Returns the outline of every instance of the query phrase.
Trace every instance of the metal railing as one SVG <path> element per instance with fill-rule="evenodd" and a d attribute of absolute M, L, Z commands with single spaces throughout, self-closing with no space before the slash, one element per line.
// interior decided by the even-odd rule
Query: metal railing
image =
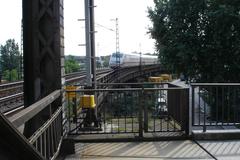
<path fill-rule="evenodd" d="M 41 155 L 43 159 L 54 159 L 57 157 L 60 147 L 62 140 L 63 135 L 62 116 L 62 108 L 60 105 L 52 114 L 52 109 L 53 109 L 51 104 L 55 102 L 60 96 L 61 95 L 61 91 L 60 90 L 56 90 L 49 95 L 45 97 L 39 101 L 9 118 L 10 122 L 17 128 L 23 125 L 42 111 L 49 108 L 49 112 L 50 116 L 48 120 L 28 139 L 28 142 L 26 142 L 29 146 L 34 148 L 34 149 L 37 153 L 37 155 Z"/>
<path fill-rule="evenodd" d="M 191 83 L 192 89 L 192 125 L 198 129 L 202 129 L 204 133 L 207 129 L 213 129 L 217 130 L 222 129 L 240 129 L 240 83 L 193 83 L 192 85 Z"/>
<path fill-rule="evenodd" d="M 171 132 L 178 132 L 188 136 L 189 123 L 188 118 L 189 98 L 189 89 L 185 88 L 175 87 L 166 83 L 118 83 L 116 84 L 113 83 L 109 84 L 98 84 L 98 87 L 103 89 L 84 89 L 76 90 L 75 93 L 76 97 L 72 98 L 68 98 L 68 105 L 69 111 L 68 115 L 69 121 L 70 135 L 89 134 L 120 134 L 129 133 L 138 134 L 138 137 L 144 137 L 144 133 Z M 97 95 L 96 99 L 97 103 L 97 111 L 85 108 L 86 109 L 80 107 L 80 97 L 85 94 L 89 94 L 90 93 Z M 107 86 L 118 86 L 118 88 L 109 89 Z M 74 92 L 66 90 L 66 94 L 70 94 Z"/>

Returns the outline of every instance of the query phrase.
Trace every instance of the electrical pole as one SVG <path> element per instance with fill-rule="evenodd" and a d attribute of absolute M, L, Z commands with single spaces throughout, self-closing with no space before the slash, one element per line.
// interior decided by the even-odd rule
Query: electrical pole
<path fill-rule="evenodd" d="M 20 55 L 19 60 L 20 58 L 20 65 L 19 63 L 20 67 L 19 70 L 20 74 L 19 72 L 20 76 L 18 77 L 21 79 L 23 79 L 23 21 L 21 21 L 21 42 L 20 46 L 21 44 L 20 51 Z"/>
<path fill-rule="evenodd" d="M 118 66 L 120 67 L 120 54 L 119 39 L 119 19 L 117 18 L 114 19 L 112 19 L 110 20 L 115 21 L 115 32 L 116 36 L 115 34 L 116 46 L 116 54 L 115 52 L 116 56 L 116 66 L 118 62 Z"/>
<path fill-rule="evenodd" d="M 141 47 L 141 43 L 139 44 L 140 50 L 140 72 L 142 76 L 142 54 Z"/>
<path fill-rule="evenodd" d="M 119 39 L 119 27 L 118 18 L 115 19 L 116 23 L 116 58 L 117 58 L 117 53 L 118 55 L 118 65 L 120 68 L 120 54 Z M 116 63 L 117 63 L 117 59 L 116 59 Z"/>
<path fill-rule="evenodd" d="M 85 26 L 86 44 L 86 60 L 87 78 L 87 86 L 94 88 L 92 89 L 96 88 L 96 70 L 95 51 L 95 36 L 94 17 L 94 0 L 85 0 Z"/>
<path fill-rule="evenodd" d="M 94 10 L 94 0 L 90 0 L 89 6 L 90 14 L 90 34 L 91 50 L 91 63 L 92 79 L 92 83 L 93 81 L 92 88 L 95 89 L 96 87 L 96 63 L 95 46 L 95 27 Z"/>
<path fill-rule="evenodd" d="M 86 45 L 85 43 L 86 49 L 86 68 L 87 74 L 86 78 L 87 86 L 91 86 L 92 84 L 92 78 L 91 61 L 91 51 L 90 36 L 91 36 L 90 31 L 90 11 L 89 9 L 90 5 L 89 0 L 85 0 L 85 37 Z"/>

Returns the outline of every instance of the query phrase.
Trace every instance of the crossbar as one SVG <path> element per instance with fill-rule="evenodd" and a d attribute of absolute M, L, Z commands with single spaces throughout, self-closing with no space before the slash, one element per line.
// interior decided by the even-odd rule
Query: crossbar
<path fill-rule="evenodd" d="M 26 122 L 32 118 L 44 109 L 55 100 L 61 95 L 61 91 L 59 90 L 57 90 L 53 92 L 39 101 L 31 105 L 18 113 L 13 116 L 9 118 L 10 122 L 12 122 L 15 127 L 18 127 L 22 125 Z"/>

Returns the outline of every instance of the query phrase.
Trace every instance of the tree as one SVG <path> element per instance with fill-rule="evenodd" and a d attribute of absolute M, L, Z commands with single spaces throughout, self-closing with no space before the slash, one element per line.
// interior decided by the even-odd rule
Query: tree
<path fill-rule="evenodd" d="M 7 80 L 8 81 L 14 81 L 18 80 L 18 73 L 16 69 L 14 69 L 10 71 L 9 70 L 5 70 L 3 73 L 3 79 Z"/>
<path fill-rule="evenodd" d="M 1 68 L 1 72 L 4 73 L 3 77 L 8 77 L 7 80 L 11 81 L 19 79 L 15 77 L 15 74 L 19 75 L 18 74 L 19 69 L 20 71 L 20 62 L 21 58 L 20 56 L 19 47 L 17 43 L 16 43 L 14 39 L 10 39 L 8 40 L 7 40 L 5 45 L 1 45 L 0 48 L 1 60 L 0 58 Z M 11 76 L 12 75 L 14 76 Z"/>
<path fill-rule="evenodd" d="M 238 74 L 240 70 L 240 0 L 179 0 L 154 0 L 155 6 L 154 8 L 149 8 L 149 17 L 153 23 L 153 25 L 150 29 L 150 34 L 156 41 L 156 47 L 161 63 L 165 65 L 170 70 L 179 73 L 184 73 L 190 80 L 200 82 L 239 82 L 240 74 Z"/>
<path fill-rule="evenodd" d="M 101 57 L 103 62 L 103 67 L 109 67 L 109 64 L 110 56 L 103 56 Z"/>
<path fill-rule="evenodd" d="M 65 72 L 66 74 L 79 71 L 80 70 L 80 66 L 78 62 L 75 60 L 73 56 L 69 56 L 67 60 L 65 60 Z"/>

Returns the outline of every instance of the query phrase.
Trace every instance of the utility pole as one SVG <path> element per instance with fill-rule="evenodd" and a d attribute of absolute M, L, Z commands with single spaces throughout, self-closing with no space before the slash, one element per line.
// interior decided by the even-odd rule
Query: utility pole
<path fill-rule="evenodd" d="M 19 66 L 20 64 L 19 70 L 19 74 L 18 72 L 19 76 L 20 74 L 19 79 L 23 79 L 23 21 L 21 21 L 21 42 L 20 46 L 21 44 L 20 49 L 20 55 L 19 60 L 20 58 L 20 63 Z"/>
<path fill-rule="evenodd" d="M 140 71 L 142 77 L 142 54 L 141 47 L 141 43 L 139 44 L 140 50 Z"/>
<path fill-rule="evenodd" d="M 94 17 L 94 0 L 85 0 L 85 26 L 86 44 L 86 60 L 87 78 L 87 86 L 94 88 L 92 89 L 96 88 L 96 70 L 95 51 L 95 36 Z"/>
<path fill-rule="evenodd" d="M 91 52 L 90 35 L 90 12 L 89 7 L 90 5 L 89 0 L 85 0 L 85 37 L 86 45 L 85 43 L 86 49 L 86 68 L 87 74 L 86 78 L 87 86 L 91 86 L 92 84 L 92 79 L 91 62 Z"/>
<path fill-rule="evenodd" d="M 92 69 L 91 67 L 92 73 L 92 83 L 93 81 L 92 88 L 95 89 L 96 87 L 96 63 L 95 46 L 95 26 L 94 9 L 94 0 L 90 0 L 89 6 L 90 14 L 90 34 L 91 50 L 91 65 Z"/>
<path fill-rule="evenodd" d="M 120 67 L 120 53 L 119 38 L 119 20 L 117 17 L 116 19 L 112 19 L 110 20 L 115 21 L 115 26 L 116 38 L 116 65 L 117 63 L 118 62 L 118 66 Z M 119 60 L 119 62 L 118 60 L 117 62 L 117 58 Z"/>

